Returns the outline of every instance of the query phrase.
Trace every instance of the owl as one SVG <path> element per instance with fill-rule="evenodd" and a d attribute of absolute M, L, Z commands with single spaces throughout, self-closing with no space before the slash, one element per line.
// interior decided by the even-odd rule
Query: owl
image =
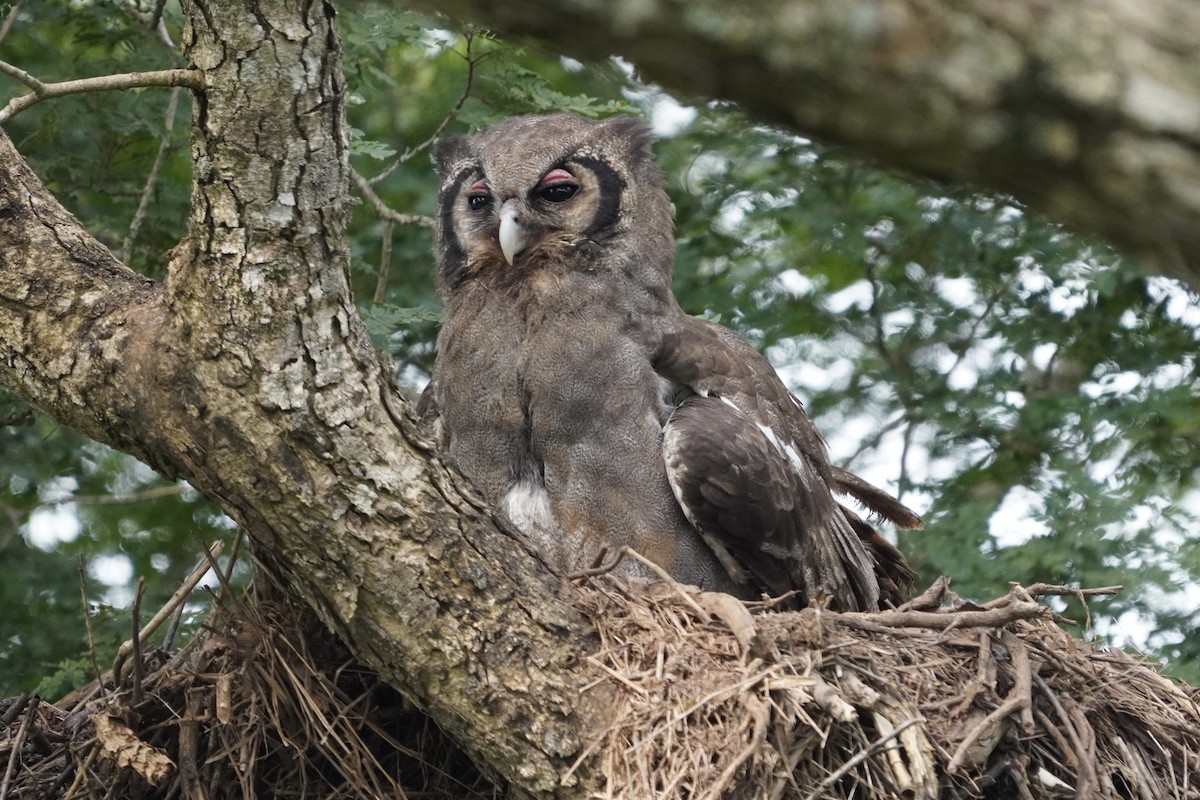
<path fill-rule="evenodd" d="M 672 207 L 650 150 L 651 134 L 645 123 L 625 116 L 596 122 L 561 114 L 513 118 L 477 133 L 440 140 L 433 154 L 441 179 L 435 230 L 438 290 L 444 306 L 435 371 L 419 407 L 447 456 L 551 569 L 566 576 L 628 546 L 679 581 L 748 598 L 792 593 L 793 605 L 820 599 L 837 609 L 866 610 L 897 602 L 914 580 L 900 553 L 834 494 L 848 495 L 901 527 L 920 527 L 917 517 L 889 495 L 830 463 L 824 443 L 800 404 L 761 355 L 731 330 L 684 313 L 672 292 L 674 253 Z M 627 557 L 615 570 L 636 575 L 648 572 L 639 561 Z"/>

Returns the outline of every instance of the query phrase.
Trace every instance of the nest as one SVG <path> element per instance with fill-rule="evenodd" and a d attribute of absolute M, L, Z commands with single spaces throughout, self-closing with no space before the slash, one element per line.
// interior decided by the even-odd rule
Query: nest
<path fill-rule="evenodd" d="M 643 585 L 599 575 L 579 587 L 581 604 L 596 624 L 601 647 L 587 659 L 595 678 L 582 690 L 602 693 L 613 709 L 610 726 L 593 737 L 571 772 L 587 771 L 601 798 L 1130 798 L 1200 798 L 1200 708 L 1195 691 L 1162 678 L 1152 666 L 1117 650 L 1103 650 L 1069 636 L 1038 596 L 1076 590 L 1043 586 L 1021 588 L 982 606 L 958 600 L 942 581 L 898 611 L 837 614 L 817 607 L 786 613 L 669 583 Z M 306 612 L 289 604 L 260 602 L 216 609 L 206 628 L 178 653 L 125 648 L 112 673 L 53 705 L 27 696 L 0 703 L 0 800 L 23 798 L 496 798 L 507 788 L 488 783 L 438 727 L 361 666 Z"/>
<path fill-rule="evenodd" d="M 587 596 L 593 618 L 601 620 L 602 649 L 592 658 L 618 702 L 616 721 L 590 748 L 601 760 L 607 798 L 1023 798 L 1200 798 L 1200 693 L 1159 676 L 1154 667 L 1119 650 L 1104 650 L 1070 636 L 1037 597 L 1052 594 L 1088 595 L 1113 593 L 1114 588 L 1089 591 L 1043 585 L 1021 588 L 985 605 L 964 602 L 950 593 L 945 578 L 899 610 L 872 613 L 835 613 L 812 607 L 799 612 L 754 614 L 728 597 L 661 583 L 644 593 L 611 579 Z"/>

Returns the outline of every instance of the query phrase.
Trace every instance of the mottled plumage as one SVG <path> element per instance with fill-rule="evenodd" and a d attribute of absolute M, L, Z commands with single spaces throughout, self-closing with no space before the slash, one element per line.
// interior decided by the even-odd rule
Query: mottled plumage
<path fill-rule="evenodd" d="M 565 574 L 592 566 L 599 553 L 629 545 L 680 580 L 749 597 L 798 590 L 800 602 L 826 595 L 837 609 L 867 609 L 896 600 L 911 587 L 912 574 L 894 548 L 832 495 L 843 492 L 903 527 L 918 527 L 920 520 L 886 493 L 829 464 L 824 444 L 801 407 L 766 361 L 736 333 L 683 314 L 671 291 L 674 249 L 671 207 L 649 149 L 651 136 L 642 122 L 623 117 L 597 122 L 557 115 L 515 118 L 475 134 L 441 141 L 434 156 L 442 178 L 436 233 L 439 291 L 446 306 L 434 378 L 422 399 L 422 412 L 436 425 L 442 449 L 550 567 Z M 627 559 L 618 569 L 640 575 L 641 565 Z"/>

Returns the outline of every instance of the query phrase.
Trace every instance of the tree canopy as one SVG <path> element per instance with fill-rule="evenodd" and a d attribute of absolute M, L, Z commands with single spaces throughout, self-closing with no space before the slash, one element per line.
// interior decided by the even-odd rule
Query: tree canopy
<path fill-rule="evenodd" d="M 679 245 L 676 290 L 685 309 L 735 327 L 768 353 L 828 438 L 836 460 L 892 488 L 922 512 L 927 529 L 899 542 L 926 582 L 945 573 L 964 596 L 993 596 L 1013 581 L 1127 586 L 1121 596 L 1091 603 L 1091 618 L 1102 635 L 1120 618 L 1183 676 L 1200 680 L 1200 642 L 1186 634 L 1200 625 L 1200 561 L 1190 503 L 1200 458 L 1195 299 L 1174 279 L 1149 275 L 1130 258 L 1036 216 L 1020 200 L 891 173 L 846 151 L 761 123 L 725 102 L 679 102 L 644 80 L 637 63 L 603 59 L 582 65 L 544 44 L 520 45 L 448 18 L 365 5 L 340 10 L 353 167 L 363 179 L 348 227 L 348 276 L 358 311 L 376 344 L 393 358 L 406 390 L 418 391 L 432 364 L 437 315 L 427 221 L 436 188 L 427 153 L 430 139 L 520 113 L 570 110 L 587 115 L 646 114 L 661 132 L 656 151 L 670 183 Z M 80 575 L 98 650 L 111 652 L 128 627 L 114 608 L 130 603 L 137 575 L 147 580 L 147 604 L 166 597 L 195 564 L 203 542 L 233 535 L 234 523 L 190 487 L 159 476 L 137 460 L 85 438 L 9 394 L 3 405 L 0 543 L 0 689 L 58 693 L 90 677 Z M 187 91 L 163 87 L 47 99 L 12 117 L 4 129 L 47 187 L 104 244 L 141 275 L 162 280 L 190 213 L 191 169 Z M 134 6 L 30 0 L 8 6 L 2 60 L 43 82 L 179 67 L 180 18 L 172 11 L 154 28 Z M 0 81 L 4 103 L 29 89 L 8 73 Z"/>

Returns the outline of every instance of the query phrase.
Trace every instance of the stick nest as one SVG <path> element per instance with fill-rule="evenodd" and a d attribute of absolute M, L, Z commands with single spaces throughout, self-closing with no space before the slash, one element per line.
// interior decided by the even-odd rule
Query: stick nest
<path fill-rule="evenodd" d="M 1200 798 L 1200 707 L 1196 691 L 1164 679 L 1148 664 L 1117 650 L 1104 650 L 1069 636 L 1039 596 L 1047 594 L 1095 594 L 1055 587 L 1019 588 L 982 606 L 957 599 L 942 580 L 901 609 L 876 613 L 836 613 L 816 607 L 786 613 L 669 583 L 642 585 L 602 575 L 579 587 L 580 603 L 596 625 L 600 646 L 586 661 L 593 678 L 581 689 L 601 696 L 612 710 L 611 725 L 594 735 L 563 783 L 593 786 L 600 798 L 1130 798 Z M 141 647 L 111 675 L 52 704 L 28 696 L 0 702 L 0 800 L 23 798 L 499 798 L 507 791 L 483 778 L 437 726 L 356 662 L 309 614 L 284 603 L 218 609 L 204 630 L 176 654 Z"/>
<path fill-rule="evenodd" d="M 659 583 L 640 593 L 610 578 L 587 596 L 593 618 L 600 620 L 601 650 L 591 658 L 618 703 L 617 722 L 591 745 L 601 762 L 605 796 L 628 798 L 956 798 L 1200 798 L 1200 693 L 1159 676 L 1152 666 L 1119 650 L 1102 649 L 1069 636 L 1037 596 L 1056 594 L 1106 594 L 1116 588 L 1088 592 L 1053 586 L 1016 587 L 1006 596 L 980 606 L 952 596 L 944 579 L 898 610 L 873 613 L 835 613 L 817 608 L 785 613 L 756 613 L 728 597 Z"/>

